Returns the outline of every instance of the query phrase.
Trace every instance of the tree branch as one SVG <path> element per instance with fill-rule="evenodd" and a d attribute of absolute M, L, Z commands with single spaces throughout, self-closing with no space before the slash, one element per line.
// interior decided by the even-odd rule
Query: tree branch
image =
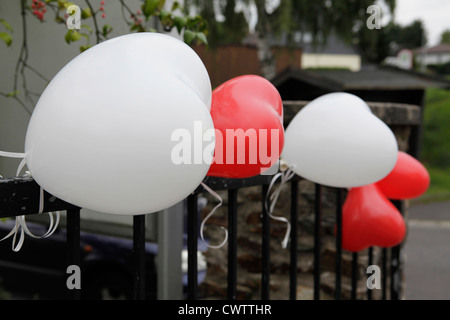
<path fill-rule="evenodd" d="M 96 36 L 96 43 L 98 44 L 102 41 L 101 38 L 101 34 L 96 17 L 96 13 L 93 8 L 89 0 L 85 0 L 85 1 L 92 13 L 92 17 L 93 19 Z"/>

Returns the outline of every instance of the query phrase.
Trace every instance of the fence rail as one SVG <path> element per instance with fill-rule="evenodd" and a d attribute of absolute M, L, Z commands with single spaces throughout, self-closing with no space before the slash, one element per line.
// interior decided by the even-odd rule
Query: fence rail
<path fill-rule="evenodd" d="M 254 186 L 261 186 L 261 208 L 262 236 L 261 259 L 261 300 L 270 300 L 270 219 L 265 204 L 267 192 L 272 176 L 258 176 L 246 179 L 223 179 L 207 177 L 204 182 L 215 191 L 226 190 L 228 194 L 228 252 L 227 275 L 227 298 L 232 300 L 237 298 L 237 279 L 238 275 L 237 256 L 237 217 L 239 210 L 237 198 L 239 189 Z M 39 211 L 40 188 L 32 178 L 14 178 L 12 179 L 0 179 L 0 218 L 34 214 Z M 188 280 L 187 299 L 194 300 L 199 298 L 197 259 L 199 231 L 198 196 L 205 191 L 201 185 L 187 198 L 188 268 Z M 66 257 L 67 265 L 80 265 L 80 209 L 49 194 L 44 192 L 44 212 L 67 211 L 67 222 Z M 297 265 L 299 257 L 298 248 L 298 201 L 300 177 L 296 176 L 289 182 L 291 192 L 289 217 L 292 226 L 290 240 L 289 292 L 286 292 L 286 299 L 296 300 L 298 274 Z M 388 249 L 381 249 L 382 254 L 381 273 L 382 277 L 381 298 L 388 299 L 401 299 L 402 278 L 400 273 L 401 267 L 401 246 Z M 146 266 L 145 251 L 145 227 L 146 215 L 133 216 L 133 244 L 134 266 L 134 299 L 145 299 L 146 286 L 145 275 Z M 314 216 L 314 251 L 313 298 L 317 300 L 321 299 L 321 248 L 322 186 L 315 184 Z M 343 189 L 335 189 L 336 219 L 335 300 L 342 299 L 342 220 Z M 352 253 L 351 287 L 351 299 L 357 299 L 358 277 L 358 253 Z M 66 295 L 70 299 L 81 299 L 80 290 L 68 290 Z M 368 252 L 368 265 L 373 264 L 373 247 Z M 393 202 L 399 210 L 403 213 L 403 202 Z M 367 289 L 366 299 L 373 299 L 372 290 Z M 389 292 L 387 286 L 389 280 L 390 286 Z"/>

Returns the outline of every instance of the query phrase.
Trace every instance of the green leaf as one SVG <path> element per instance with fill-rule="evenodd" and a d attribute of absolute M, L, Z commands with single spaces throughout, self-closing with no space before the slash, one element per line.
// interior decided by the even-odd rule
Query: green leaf
<path fill-rule="evenodd" d="M 80 39 L 83 35 L 73 29 L 69 29 L 65 36 L 65 41 L 69 44 L 71 43 L 69 42 L 74 42 Z M 84 36 L 86 36 L 85 34 Z"/>
<path fill-rule="evenodd" d="M 156 10 L 160 3 L 160 0 L 146 0 L 144 4 L 143 11 L 144 15 L 147 17 L 148 17 L 154 14 L 155 10 Z"/>
<path fill-rule="evenodd" d="M 102 29 L 102 34 L 105 38 L 111 31 L 112 33 L 112 27 L 107 24 L 105 24 Z"/>
<path fill-rule="evenodd" d="M 178 33 L 181 33 L 181 31 L 186 25 L 187 21 L 188 20 L 184 17 L 176 16 L 173 21 L 178 31 Z"/>
<path fill-rule="evenodd" d="M 81 18 L 84 19 L 88 18 L 92 16 L 92 12 L 90 8 L 88 7 L 86 7 L 86 8 L 82 10 L 81 14 Z"/>
<path fill-rule="evenodd" d="M 184 42 L 188 44 L 190 44 L 196 37 L 196 33 L 190 30 L 185 30 L 184 35 Z"/>
<path fill-rule="evenodd" d="M 168 22 L 171 18 L 171 12 L 170 12 L 166 10 L 161 10 L 159 16 L 160 21 L 163 23 L 163 24 Z"/>
<path fill-rule="evenodd" d="M 202 42 L 202 43 L 207 44 L 208 44 L 208 41 L 206 35 L 202 32 L 197 32 L 196 34 L 196 38 Z"/>
<path fill-rule="evenodd" d="M 13 32 L 13 29 L 11 25 L 3 19 L 0 19 L 0 23 L 10 32 Z"/>
<path fill-rule="evenodd" d="M 58 3 L 58 7 L 61 9 L 66 9 L 71 6 L 76 4 L 72 2 L 61 0 L 59 0 Z"/>
<path fill-rule="evenodd" d="M 163 9 L 165 4 L 166 0 L 159 0 L 159 2 L 158 9 L 161 10 Z"/>
<path fill-rule="evenodd" d="M 174 11 L 180 8 L 181 8 L 180 3 L 177 1 L 175 1 L 172 6 L 171 11 Z"/>
<path fill-rule="evenodd" d="M 13 97 L 19 94 L 20 92 L 16 90 L 16 91 L 10 92 L 5 96 L 9 97 Z"/>
<path fill-rule="evenodd" d="M 84 24 L 79 27 L 87 29 L 89 33 L 92 33 L 93 31 L 92 27 L 88 26 L 90 25 Z"/>
<path fill-rule="evenodd" d="M 80 46 L 80 52 L 82 52 L 90 48 L 91 47 L 93 46 L 90 45 L 82 45 L 84 46 Z"/>
<path fill-rule="evenodd" d="M 72 30 L 70 29 L 69 29 L 65 36 L 65 40 L 67 44 L 70 44 L 71 40 L 71 36 L 70 34 Z"/>
<path fill-rule="evenodd" d="M 12 44 L 12 40 L 13 40 L 10 34 L 5 32 L 1 33 L 0 34 L 0 39 L 4 41 L 7 46 L 10 46 Z"/>
<path fill-rule="evenodd" d="M 138 30 L 140 27 L 141 26 L 133 23 L 130 28 L 130 31 Z"/>

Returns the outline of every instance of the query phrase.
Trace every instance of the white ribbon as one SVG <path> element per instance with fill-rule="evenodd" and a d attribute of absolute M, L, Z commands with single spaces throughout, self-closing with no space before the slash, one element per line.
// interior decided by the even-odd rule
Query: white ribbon
<path fill-rule="evenodd" d="M 0 151 L 0 156 L 12 158 L 18 158 L 22 159 L 26 156 L 25 155 L 24 153 L 16 153 L 10 152 Z"/>
<path fill-rule="evenodd" d="M 13 235 L 12 247 L 12 251 L 16 252 L 20 251 L 25 239 L 25 234 L 26 234 L 34 238 L 46 238 L 53 234 L 56 230 L 58 226 L 60 218 L 60 211 L 55 212 L 56 222 L 54 219 L 53 212 L 49 212 L 50 221 L 49 228 L 45 234 L 38 236 L 32 233 L 28 228 L 25 219 L 24 215 L 16 217 L 15 225 L 8 235 L 1 239 L 0 241 L 6 240 Z M 20 231 L 20 236 L 16 246 L 17 235 Z"/>
<path fill-rule="evenodd" d="M 204 226 L 206 222 L 222 204 L 223 202 L 222 198 L 214 191 L 205 184 L 202 181 L 202 186 L 213 196 L 219 201 L 219 205 L 218 203 L 205 218 L 202 222 L 200 228 L 200 235 L 202 240 L 205 242 L 203 232 L 204 234 Z M 225 234 L 225 239 L 218 245 L 211 245 L 207 243 L 207 246 L 211 248 L 218 249 L 224 246 L 228 239 L 228 232 L 226 228 L 222 226 L 221 225 L 221 229 L 224 230 Z"/>
<path fill-rule="evenodd" d="M 287 218 L 283 217 L 275 216 L 272 213 L 282 189 L 283 185 L 295 176 L 295 173 L 289 166 L 286 170 L 278 173 L 273 177 L 269 185 L 266 197 L 265 206 L 267 212 L 270 218 L 277 221 L 283 222 L 287 224 L 287 229 L 284 238 L 282 242 L 282 247 L 286 248 L 288 243 L 291 229 L 291 225 Z M 280 184 L 274 191 L 270 196 L 270 193 L 274 185 L 279 178 L 281 177 Z M 268 208 L 268 202 L 270 202 L 270 206 Z"/>
<path fill-rule="evenodd" d="M 53 212 L 49 212 L 50 221 L 48 230 L 44 235 L 38 236 L 32 233 L 28 228 L 25 219 L 25 215 L 17 216 L 15 219 L 15 224 L 13 228 L 10 233 L 0 240 L 1 241 L 5 240 L 12 236 L 13 236 L 12 249 L 13 251 L 18 252 L 21 248 L 24 242 L 25 234 L 26 234 L 34 238 L 46 238 L 53 234 L 56 230 L 58 226 L 60 219 L 60 212 L 56 210 L 54 220 Z M 0 156 L 12 158 L 23 158 L 19 165 L 16 174 L 18 177 L 26 164 L 25 155 L 24 153 L 16 153 L 0 151 Z M 44 207 L 44 191 L 41 186 L 40 191 L 39 207 L 38 214 L 43 213 Z M 31 177 L 31 173 L 27 170 L 24 176 Z M 16 245 L 17 234 L 20 232 L 19 240 Z"/>

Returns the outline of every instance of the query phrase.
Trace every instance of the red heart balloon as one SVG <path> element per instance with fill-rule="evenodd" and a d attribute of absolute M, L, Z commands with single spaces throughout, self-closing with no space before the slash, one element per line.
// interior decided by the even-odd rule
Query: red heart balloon
<path fill-rule="evenodd" d="M 284 143 L 284 130 L 282 122 L 283 112 L 283 105 L 278 90 L 267 80 L 259 76 L 251 75 L 246 75 L 229 80 L 215 89 L 212 94 L 211 114 L 216 134 L 214 159 L 207 176 L 234 178 L 244 178 L 258 175 L 270 168 L 280 157 Z"/>
<path fill-rule="evenodd" d="M 430 182 L 430 177 L 428 172 L 424 166 L 420 162 L 410 155 L 399 150 L 396 164 L 391 172 L 384 178 L 376 183 L 377 186 L 382 193 L 387 197 L 391 199 L 409 199 L 417 197 L 425 193 L 429 186 Z"/>
<path fill-rule="evenodd" d="M 369 185 L 350 189 L 344 204 L 342 214 L 342 247 L 347 250 L 354 252 L 360 251 L 371 246 L 390 247 L 397 245 L 403 241 L 406 231 L 406 227 L 403 217 L 393 204 L 379 191 L 374 183 Z"/>

